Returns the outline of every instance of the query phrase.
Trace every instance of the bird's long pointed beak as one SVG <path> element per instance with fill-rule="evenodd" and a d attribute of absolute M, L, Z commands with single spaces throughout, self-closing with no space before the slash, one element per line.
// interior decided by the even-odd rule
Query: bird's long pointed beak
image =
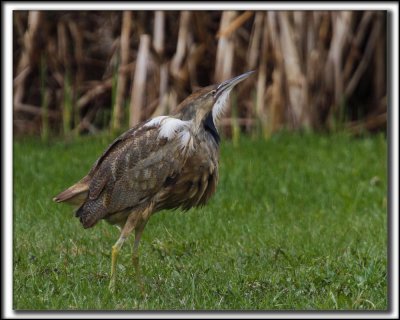
<path fill-rule="evenodd" d="M 236 77 L 225 81 L 220 84 L 217 88 L 217 96 L 218 96 L 223 92 L 229 89 L 231 89 L 239 83 L 241 82 L 250 76 L 250 75 L 254 73 L 256 71 L 252 70 L 254 71 L 249 71 Z"/>

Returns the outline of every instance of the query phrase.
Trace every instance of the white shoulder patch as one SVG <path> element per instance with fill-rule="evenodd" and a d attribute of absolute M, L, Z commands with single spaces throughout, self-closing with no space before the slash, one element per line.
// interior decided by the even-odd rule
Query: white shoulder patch
<path fill-rule="evenodd" d="M 188 129 L 189 125 L 189 121 L 182 121 L 182 120 L 170 117 L 166 117 L 168 118 L 163 119 L 160 124 L 159 135 L 161 137 L 166 138 L 169 140 L 175 137 L 177 133 Z"/>
<path fill-rule="evenodd" d="M 226 109 L 228 98 L 231 90 L 227 90 L 221 94 L 215 103 L 212 109 L 212 114 L 214 123 L 218 123 L 217 122 L 222 116 Z"/>
<path fill-rule="evenodd" d="M 145 124 L 144 126 L 147 127 L 157 126 L 161 124 L 159 123 L 164 119 L 168 117 L 169 116 L 159 116 L 157 117 L 156 117 L 150 120 L 146 123 Z"/>
<path fill-rule="evenodd" d="M 176 137 L 180 140 L 180 144 L 183 150 L 184 149 L 189 146 L 189 149 L 193 149 L 193 142 L 192 135 L 189 130 L 191 121 L 185 121 L 175 118 L 167 116 L 159 116 L 148 121 L 144 126 L 146 127 L 159 126 L 159 133 L 158 138 L 166 138 L 170 141 Z"/>

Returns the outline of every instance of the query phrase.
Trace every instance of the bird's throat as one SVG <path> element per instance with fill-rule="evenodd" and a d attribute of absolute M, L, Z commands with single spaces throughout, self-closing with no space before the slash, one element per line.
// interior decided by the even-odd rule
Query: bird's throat
<path fill-rule="evenodd" d="M 209 112 L 205 118 L 204 122 L 204 126 L 205 130 L 209 132 L 212 136 L 217 144 L 219 144 L 220 140 L 220 137 L 216 127 L 215 126 L 213 119 L 212 112 Z"/>

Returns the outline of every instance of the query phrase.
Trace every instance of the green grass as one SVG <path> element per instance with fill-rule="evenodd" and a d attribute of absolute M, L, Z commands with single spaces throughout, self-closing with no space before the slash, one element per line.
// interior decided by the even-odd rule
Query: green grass
<path fill-rule="evenodd" d="M 212 309 L 227 310 L 344 310 L 384 310 L 388 308 L 387 285 L 387 211 L 386 139 L 381 135 L 359 139 L 340 134 L 320 136 L 310 134 L 296 135 L 285 133 L 273 136 L 269 141 L 240 138 L 237 148 L 227 141 L 221 145 L 220 182 L 216 194 L 206 207 L 185 213 L 164 211 L 153 216 L 145 229 L 140 248 L 142 270 L 145 284 L 145 295 L 140 295 L 131 261 L 133 237 L 123 246 L 118 265 L 117 292 L 113 295 L 108 290 L 111 247 L 119 236 L 118 229 L 102 221 L 93 229 L 84 230 L 68 205 L 54 204 L 51 197 L 83 176 L 111 139 L 105 136 L 80 138 L 73 142 L 54 142 L 43 144 L 36 140 L 15 140 L 14 145 L 14 298 L 14 309 L 56 310 L 60 309 L 157 310 L 208 310 Z"/>

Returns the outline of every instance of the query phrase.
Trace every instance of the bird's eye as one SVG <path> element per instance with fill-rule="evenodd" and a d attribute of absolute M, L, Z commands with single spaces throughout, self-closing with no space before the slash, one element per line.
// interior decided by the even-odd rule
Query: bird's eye
<path fill-rule="evenodd" d="M 211 93 L 214 97 L 217 92 L 217 90 L 215 89 L 211 91 Z"/>

